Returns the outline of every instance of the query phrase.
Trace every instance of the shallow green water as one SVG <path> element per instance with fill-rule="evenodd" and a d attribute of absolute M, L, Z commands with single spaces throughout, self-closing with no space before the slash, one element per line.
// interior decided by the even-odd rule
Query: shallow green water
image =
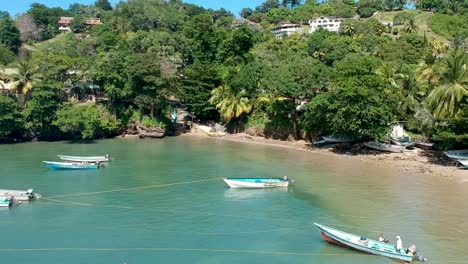
<path fill-rule="evenodd" d="M 46 143 L 32 143 L 0 146 L 0 166 L 1 188 L 22 189 L 33 187 L 43 195 L 44 199 L 9 209 L 0 209 L 0 222 L 3 226 L 0 259 L 4 263 L 212 263 L 396 263 L 385 258 L 362 254 L 325 243 L 312 225 L 314 221 L 373 238 L 384 232 L 392 242 L 398 233 L 406 246 L 413 242 L 433 263 L 460 262 L 466 261 L 468 254 L 468 233 L 467 184 L 428 175 L 406 175 L 402 169 L 366 165 L 353 159 L 272 147 L 201 138 L 178 137 L 158 140 L 119 139 L 98 141 L 92 144 Z M 41 164 L 41 160 L 56 160 L 56 154 L 94 155 L 111 153 L 116 159 L 106 167 L 95 171 L 49 171 Z M 297 182 L 287 190 L 240 190 L 228 189 L 221 177 L 280 177 L 284 175 L 294 178 Z"/>

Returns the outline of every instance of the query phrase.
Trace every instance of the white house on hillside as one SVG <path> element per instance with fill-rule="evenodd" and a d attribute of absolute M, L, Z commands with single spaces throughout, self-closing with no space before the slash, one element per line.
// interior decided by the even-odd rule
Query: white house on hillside
<path fill-rule="evenodd" d="M 301 26 L 297 24 L 288 23 L 284 23 L 279 26 L 271 30 L 271 31 L 275 36 L 275 37 L 279 39 L 286 35 L 287 36 L 297 32 L 297 33 L 301 33 Z"/>
<path fill-rule="evenodd" d="M 320 28 L 333 32 L 338 32 L 340 28 L 341 24 L 344 20 L 343 18 L 331 17 L 320 17 L 315 19 L 309 20 L 309 22 L 310 28 L 309 33 L 313 33 L 314 32 Z"/>

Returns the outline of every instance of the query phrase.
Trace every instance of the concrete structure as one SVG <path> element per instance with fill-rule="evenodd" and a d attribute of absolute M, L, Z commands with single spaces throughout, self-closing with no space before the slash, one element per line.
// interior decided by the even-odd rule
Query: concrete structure
<path fill-rule="evenodd" d="M 287 23 L 283 23 L 279 26 L 271 30 L 271 31 L 275 36 L 278 39 L 283 37 L 284 36 L 288 36 L 294 33 L 302 33 L 301 26 L 297 24 Z"/>
<path fill-rule="evenodd" d="M 309 22 L 310 28 L 309 33 L 313 33 L 314 32 L 320 28 L 333 32 L 338 32 L 340 28 L 341 24 L 344 20 L 343 18 L 329 17 L 320 17 L 315 19 L 309 20 Z"/>

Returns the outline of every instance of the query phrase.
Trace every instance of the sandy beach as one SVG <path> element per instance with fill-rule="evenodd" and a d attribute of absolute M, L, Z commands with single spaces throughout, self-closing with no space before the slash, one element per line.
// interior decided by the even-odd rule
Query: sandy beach
<path fill-rule="evenodd" d="M 388 153 L 367 149 L 362 143 L 350 144 L 329 144 L 321 147 L 317 147 L 310 143 L 303 140 L 293 141 L 284 141 L 249 135 L 244 133 L 230 134 L 226 134 L 222 136 L 212 137 L 202 131 L 198 131 L 194 128 L 191 132 L 181 135 L 189 137 L 205 137 L 214 139 L 272 146 L 291 149 L 324 155 L 333 155 L 341 158 L 354 159 L 369 164 L 377 164 L 387 166 L 396 167 L 404 173 L 415 175 L 435 175 L 450 179 L 468 183 L 468 170 L 462 168 L 457 162 L 446 157 L 443 152 L 430 150 L 424 150 L 416 148 L 412 150 L 406 150 L 402 153 Z"/>

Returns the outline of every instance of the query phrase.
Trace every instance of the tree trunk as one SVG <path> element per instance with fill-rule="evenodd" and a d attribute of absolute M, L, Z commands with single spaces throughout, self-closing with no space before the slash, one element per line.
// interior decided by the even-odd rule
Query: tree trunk
<path fill-rule="evenodd" d="M 154 118 L 154 106 L 152 103 L 150 106 L 150 114 L 151 118 Z"/>

